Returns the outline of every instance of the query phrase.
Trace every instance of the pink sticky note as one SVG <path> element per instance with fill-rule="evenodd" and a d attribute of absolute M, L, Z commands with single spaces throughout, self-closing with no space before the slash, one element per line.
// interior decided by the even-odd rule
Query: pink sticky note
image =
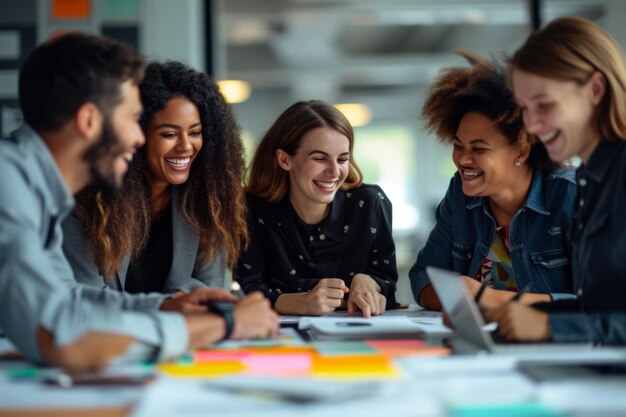
<path fill-rule="evenodd" d="M 312 360 L 310 354 L 286 354 L 282 355 L 276 354 L 253 354 L 248 357 L 241 360 L 248 368 L 244 373 L 250 375 L 275 376 L 301 376 L 310 374 L 312 365 Z"/>
<path fill-rule="evenodd" d="M 202 350 L 194 352 L 194 362 L 198 363 L 216 361 L 241 360 L 251 356 L 251 352 L 241 351 L 231 351 L 223 350 L 225 351 L 213 350 Z"/>

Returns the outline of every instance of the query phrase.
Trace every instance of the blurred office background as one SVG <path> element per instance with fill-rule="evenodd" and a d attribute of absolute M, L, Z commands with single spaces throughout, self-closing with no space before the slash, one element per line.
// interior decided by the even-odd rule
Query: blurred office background
<path fill-rule="evenodd" d="M 219 79 L 236 81 L 223 87 L 229 93 L 250 154 L 254 151 L 256 143 L 281 111 L 297 100 L 321 99 L 336 104 L 351 104 L 341 108 L 356 126 L 356 159 L 364 173 L 366 182 L 380 184 L 394 203 L 394 230 L 400 279 L 398 293 L 399 302 L 412 302 L 407 273 L 433 225 L 435 208 L 445 191 L 454 169 L 450 155 L 452 151 L 423 129 L 420 114 L 424 93 L 432 79 L 442 67 L 464 63 L 454 52 L 462 48 L 498 58 L 515 50 L 534 27 L 564 15 L 584 16 L 602 25 L 626 49 L 626 2 L 621 0 L 218 0 L 0 0 L 0 130 L 3 136 L 22 123 L 17 103 L 17 73 L 21 60 L 34 46 L 59 31 L 78 30 L 104 34 L 130 43 L 151 59 L 178 59 Z"/>

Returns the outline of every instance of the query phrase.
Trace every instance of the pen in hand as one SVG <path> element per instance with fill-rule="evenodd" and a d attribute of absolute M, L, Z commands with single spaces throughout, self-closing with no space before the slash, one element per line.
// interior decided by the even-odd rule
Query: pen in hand
<path fill-rule="evenodd" d="M 527 283 L 526 285 L 513 296 L 509 302 L 515 302 L 519 301 L 524 294 L 525 293 L 529 291 L 530 287 L 530 283 Z"/>
<path fill-rule="evenodd" d="M 479 302 L 483 295 L 485 291 L 487 286 L 488 286 L 492 279 L 491 275 L 482 281 L 481 286 L 475 296 L 475 300 L 476 304 L 479 304 Z"/>

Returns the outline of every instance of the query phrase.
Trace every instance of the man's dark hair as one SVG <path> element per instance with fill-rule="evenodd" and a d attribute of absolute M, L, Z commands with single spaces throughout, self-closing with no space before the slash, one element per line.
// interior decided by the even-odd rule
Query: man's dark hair
<path fill-rule="evenodd" d="M 105 116 L 110 114 L 112 110 L 121 100 L 120 85 L 129 79 L 138 84 L 142 80 L 145 63 L 131 46 L 105 37 L 81 33 L 68 33 L 46 42 L 38 47 L 29 55 L 20 69 L 19 84 L 19 102 L 26 122 L 37 131 L 55 131 L 72 118 L 81 105 L 88 102 L 96 104 Z"/>

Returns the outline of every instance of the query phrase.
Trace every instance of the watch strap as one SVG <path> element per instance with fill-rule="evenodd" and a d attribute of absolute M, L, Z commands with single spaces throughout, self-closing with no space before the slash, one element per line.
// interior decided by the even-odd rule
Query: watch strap
<path fill-rule="evenodd" d="M 209 303 L 209 311 L 216 314 L 220 316 L 224 319 L 225 325 L 225 330 L 224 337 L 221 339 L 224 340 L 230 338 L 234 329 L 235 322 L 234 317 L 234 303 L 225 301 L 226 302 L 213 302 Z"/>

